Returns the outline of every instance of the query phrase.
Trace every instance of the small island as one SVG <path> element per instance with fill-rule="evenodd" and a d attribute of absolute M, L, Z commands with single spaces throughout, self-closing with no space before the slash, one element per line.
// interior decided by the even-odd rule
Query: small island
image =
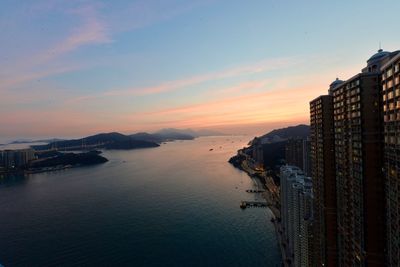
<path fill-rule="evenodd" d="M 79 166 L 92 165 L 104 163 L 108 161 L 108 159 L 100 155 L 99 156 L 99 151 L 89 151 L 91 152 L 73 153 L 70 152 L 66 153 L 57 153 L 57 155 L 53 157 L 46 158 L 34 160 L 30 162 L 28 166 L 29 170 L 33 171 L 37 171 L 46 168 L 52 168 L 63 167 L 67 166 L 70 167 Z"/>
<path fill-rule="evenodd" d="M 34 173 L 58 170 L 81 166 L 95 165 L 104 163 L 108 161 L 105 157 L 101 156 L 101 151 L 93 151 L 78 153 L 74 153 L 70 152 L 66 153 L 59 152 L 54 150 L 42 152 L 37 152 L 32 149 L 20 149 L 18 150 L 10 150 L 0 151 L 0 159 L 2 163 L 0 166 L 0 174 L 15 173 Z"/>
<path fill-rule="evenodd" d="M 112 149 L 116 150 L 123 149 L 129 149 L 148 148 L 157 147 L 160 145 L 157 143 L 152 141 L 142 140 L 135 139 L 130 136 L 125 135 L 115 132 L 110 133 L 103 133 L 99 134 L 78 139 L 56 141 L 43 145 L 32 146 L 32 148 L 38 151 L 43 151 L 55 149 L 55 150 L 68 151 L 84 150 L 101 149 Z"/>
<path fill-rule="evenodd" d="M 0 174 L 11 173 L 32 173 L 59 170 L 80 166 L 92 165 L 105 163 L 109 160 L 100 155 L 102 150 L 124 150 L 154 148 L 158 147 L 163 144 L 177 140 L 192 140 L 199 136 L 222 135 L 219 133 L 205 130 L 199 131 L 194 131 L 190 129 L 183 130 L 175 129 L 163 129 L 154 133 L 141 132 L 133 134 L 127 135 L 116 132 L 104 133 L 97 134 L 77 139 L 61 139 L 57 138 L 37 140 L 36 141 L 24 139 L 14 141 L 8 144 L 20 144 L 45 143 L 40 145 L 36 144 L 24 149 L 10 149 L 0 150 Z M 78 153 L 75 151 L 82 151 Z"/>

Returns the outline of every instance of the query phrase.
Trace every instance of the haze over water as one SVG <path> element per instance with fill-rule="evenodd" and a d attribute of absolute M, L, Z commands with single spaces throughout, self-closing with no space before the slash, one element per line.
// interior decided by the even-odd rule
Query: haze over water
<path fill-rule="evenodd" d="M 264 208 L 239 209 L 240 200 L 262 199 L 254 194 L 245 193 L 246 189 L 257 187 L 257 183 L 227 163 L 228 158 L 247 143 L 249 137 L 207 137 L 189 141 L 167 143 L 158 148 L 124 151 L 105 151 L 103 155 L 111 161 L 102 165 L 31 175 L 27 177 L 11 177 L 0 180 L 0 263 L 6 266 L 221 266 L 280 266 L 280 256 L 269 210 Z"/>

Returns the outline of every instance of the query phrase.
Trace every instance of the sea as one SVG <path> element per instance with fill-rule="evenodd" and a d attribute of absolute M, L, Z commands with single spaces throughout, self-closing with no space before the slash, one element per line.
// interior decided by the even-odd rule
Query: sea
<path fill-rule="evenodd" d="M 6 267 L 21 266 L 228 266 L 281 266 L 281 259 L 274 227 L 271 222 L 272 214 L 268 208 L 249 208 L 242 210 L 239 206 L 242 200 L 263 200 L 259 194 L 246 193 L 246 189 L 261 189 L 261 183 L 229 164 L 227 160 L 248 142 L 249 137 L 243 136 L 200 137 L 190 141 L 177 141 L 165 143 L 159 147 L 133 150 L 107 150 L 102 153 L 110 161 L 100 165 L 27 175 L 10 175 L 0 177 L 0 264 Z"/>

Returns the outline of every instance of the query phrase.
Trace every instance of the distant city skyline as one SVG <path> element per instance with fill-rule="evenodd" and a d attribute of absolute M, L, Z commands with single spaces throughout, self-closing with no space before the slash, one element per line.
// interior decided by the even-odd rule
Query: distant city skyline
<path fill-rule="evenodd" d="M 292 3 L 269 1 L 252 1 L 246 4 L 242 1 L 172 1 L 120 1 L 116 3 L 96 1 L 42 1 L 28 2 L 3 1 L 0 13 L 0 41 L 3 45 L 0 54 L 0 141 L 20 138 L 63 137 L 75 137 L 110 131 L 129 133 L 144 131 L 155 131 L 162 128 L 208 128 L 230 133 L 259 134 L 278 127 L 309 122 L 309 100 L 325 92 L 330 83 L 337 77 L 346 80 L 363 67 L 367 59 L 377 51 L 381 42 L 383 50 L 392 51 L 399 47 L 400 37 L 396 34 L 398 1 L 385 1 L 390 8 L 381 13 L 381 3 L 374 1 L 351 2 L 345 1 L 325 2 L 311 1 Z"/>

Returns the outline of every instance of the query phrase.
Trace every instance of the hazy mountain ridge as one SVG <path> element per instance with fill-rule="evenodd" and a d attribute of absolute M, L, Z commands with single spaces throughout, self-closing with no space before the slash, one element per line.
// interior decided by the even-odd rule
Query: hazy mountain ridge
<path fill-rule="evenodd" d="M 286 144 L 288 140 L 294 138 L 298 138 L 305 139 L 309 137 L 310 128 L 308 125 L 300 124 L 302 125 L 292 126 L 284 128 L 275 129 L 259 137 L 255 138 L 249 142 L 249 147 L 240 150 L 238 151 L 242 151 L 251 157 L 256 146 L 262 146 L 263 158 L 263 163 L 265 167 L 272 169 L 280 165 L 282 161 L 285 157 L 285 150 Z M 243 160 L 239 153 L 228 161 L 235 166 L 239 166 Z"/>
<path fill-rule="evenodd" d="M 291 138 L 301 138 L 303 139 L 308 137 L 310 133 L 310 125 L 301 124 L 299 125 L 286 127 L 286 128 L 275 129 L 266 134 L 259 137 L 257 138 L 261 139 L 263 144 L 279 142 L 285 141 Z"/>
<path fill-rule="evenodd" d="M 37 150 L 45 150 L 53 148 L 57 148 L 61 150 L 69 150 L 91 148 L 119 149 L 130 149 L 139 148 L 158 147 L 159 143 L 141 140 L 136 140 L 126 135 L 120 133 L 114 132 L 109 133 L 103 133 L 78 139 L 66 140 L 62 141 L 50 142 L 49 144 L 45 145 L 31 146 Z"/>
<path fill-rule="evenodd" d="M 163 135 L 176 134 L 180 134 L 192 136 L 195 138 L 205 136 L 221 136 L 226 134 L 216 131 L 204 129 L 197 130 L 193 130 L 189 128 L 187 129 L 186 129 L 166 128 L 164 129 L 162 129 L 154 133 L 155 134 Z"/>
<path fill-rule="evenodd" d="M 272 168 L 275 166 L 280 164 L 281 160 L 285 158 L 285 149 L 288 139 L 305 139 L 309 137 L 310 130 L 310 126 L 302 124 L 300 125 L 287 127 L 285 128 L 276 129 L 260 137 L 262 140 L 263 160 L 264 166 Z M 267 139 L 270 142 L 266 142 Z"/>
<path fill-rule="evenodd" d="M 201 136 L 218 135 L 222 135 L 221 133 L 208 130 L 195 131 L 190 129 L 179 129 L 170 128 L 166 129 L 163 129 L 154 133 L 141 132 L 133 134 L 127 135 L 116 132 L 102 133 L 82 138 L 66 140 L 53 138 L 54 139 L 48 139 L 49 143 L 45 145 L 33 145 L 32 148 L 39 150 L 46 150 L 54 148 L 62 150 L 87 149 L 95 148 L 114 149 L 128 149 L 143 148 L 158 147 L 160 143 L 177 140 L 192 140 Z M 40 142 L 38 141 L 30 141 L 26 140 L 19 140 L 13 142 Z M 46 140 L 41 140 L 39 141 L 43 142 Z"/>
<path fill-rule="evenodd" d="M 151 133 L 141 132 L 143 133 L 138 133 L 130 135 L 130 137 L 136 140 L 142 140 L 159 143 L 176 140 L 193 140 L 195 137 L 191 135 L 187 134 L 180 133 L 174 132 L 157 133 L 149 134 Z"/>

